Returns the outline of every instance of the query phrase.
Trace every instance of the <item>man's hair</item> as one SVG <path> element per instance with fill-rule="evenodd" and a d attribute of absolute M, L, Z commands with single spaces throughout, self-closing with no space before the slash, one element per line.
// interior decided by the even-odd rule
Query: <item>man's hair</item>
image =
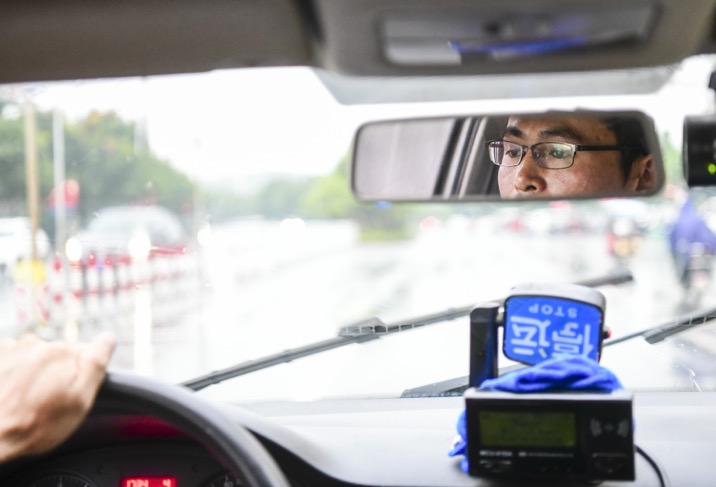
<path fill-rule="evenodd" d="M 637 157 L 648 155 L 651 151 L 642 124 L 638 118 L 633 116 L 603 117 L 602 122 L 616 135 L 616 144 L 628 148 L 621 153 L 621 164 L 623 172 L 624 181 L 626 181 L 630 173 L 633 163 Z"/>

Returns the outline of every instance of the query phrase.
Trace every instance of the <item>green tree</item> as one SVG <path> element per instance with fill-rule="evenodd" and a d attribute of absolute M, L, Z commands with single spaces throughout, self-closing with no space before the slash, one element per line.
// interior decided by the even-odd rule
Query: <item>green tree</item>
<path fill-rule="evenodd" d="M 283 218 L 291 216 L 305 216 L 301 210 L 301 200 L 314 182 L 312 178 L 291 179 L 281 178 L 271 180 L 255 197 L 255 201 L 254 206 L 258 212 L 269 218 Z"/>
<path fill-rule="evenodd" d="M 406 204 L 393 205 L 389 204 L 363 203 L 357 201 L 350 188 L 348 157 L 344 157 L 332 173 L 314 180 L 301 202 L 302 213 L 310 218 L 352 219 L 360 223 L 362 239 L 367 241 L 378 240 L 389 240 L 409 237 L 413 233 L 409 230 L 415 206 Z"/>
<path fill-rule="evenodd" d="M 165 206 L 179 214 L 191 210 L 194 197 L 194 186 L 187 176 L 173 168 L 165 161 L 157 158 L 149 152 L 135 147 L 134 126 L 118 117 L 115 113 L 102 114 L 94 112 L 77 124 L 66 128 L 67 177 L 77 179 L 81 189 L 79 209 L 80 214 L 86 217 L 92 212 L 106 206 L 135 203 L 155 203 Z"/>
<path fill-rule="evenodd" d="M 66 178 L 78 180 L 80 187 L 79 214 L 86 217 L 100 208 L 111 205 L 148 202 L 160 204 L 178 212 L 190 211 L 194 196 L 194 186 L 187 176 L 145 150 L 137 151 L 134 146 L 134 125 L 113 114 L 93 113 L 76 124 L 65 124 Z M 24 134 L 24 121 L 22 117 L 9 117 L 0 117 L 0 211 L 0 215 L 22 215 L 27 213 Z M 52 153 L 52 114 L 39 112 L 36 115 L 36 144 L 40 201 L 41 208 L 47 210 L 45 204 L 54 184 Z"/>
<path fill-rule="evenodd" d="M 26 187 L 26 166 L 24 122 L 23 118 L 12 117 L 10 118 L 0 118 L 0 178 L 0 214 L 6 216 L 27 215 Z M 48 194 L 53 183 L 50 138 L 45 129 L 52 122 L 46 114 L 38 113 L 36 117 L 36 152 L 38 168 L 39 190 L 41 197 Z M 44 202 L 40 201 L 40 206 Z"/>
<path fill-rule="evenodd" d="M 300 201 L 300 209 L 302 214 L 311 218 L 324 218 L 335 219 L 356 217 L 358 204 L 351 192 L 347 176 L 347 158 L 343 158 L 339 163 L 336 169 L 328 176 L 316 178 Z"/>
<path fill-rule="evenodd" d="M 416 217 L 425 210 L 415 205 L 404 204 L 398 205 L 366 203 L 358 202 L 352 193 L 349 181 L 348 157 L 341 160 L 334 171 L 326 176 L 300 179 L 276 178 L 268 182 L 260 191 L 252 195 L 240 195 L 227 189 L 213 188 L 206 188 L 204 199 L 207 210 L 215 220 L 238 216 L 259 215 L 274 219 L 295 216 L 316 219 L 351 219 L 360 223 L 363 240 L 386 240 L 409 237 Z"/>
<path fill-rule="evenodd" d="M 259 213 L 256 208 L 256 200 L 250 196 L 237 193 L 234 189 L 215 187 L 204 187 L 201 192 L 201 205 L 205 212 L 215 221 L 221 221 L 237 217 L 253 215 Z"/>
<path fill-rule="evenodd" d="M 0 197 L 6 210 L 25 206 L 25 175 L 24 152 L 22 125 L 15 120 L 0 119 L 0 175 Z"/>
<path fill-rule="evenodd" d="M 667 183 L 678 184 L 682 184 L 684 177 L 682 158 L 681 151 L 675 147 L 671 141 L 669 133 L 665 132 L 661 138 L 661 150 L 663 159 L 666 181 Z"/>

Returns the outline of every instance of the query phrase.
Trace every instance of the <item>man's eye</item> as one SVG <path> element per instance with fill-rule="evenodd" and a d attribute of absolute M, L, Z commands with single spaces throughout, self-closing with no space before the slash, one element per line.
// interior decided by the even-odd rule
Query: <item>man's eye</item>
<path fill-rule="evenodd" d="M 521 149 L 508 149 L 505 151 L 505 155 L 510 158 L 519 158 L 521 155 Z"/>
<path fill-rule="evenodd" d="M 550 158 L 563 159 L 571 157 L 571 151 L 568 150 L 555 148 L 556 149 L 552 149 L 549 153 Z"/>

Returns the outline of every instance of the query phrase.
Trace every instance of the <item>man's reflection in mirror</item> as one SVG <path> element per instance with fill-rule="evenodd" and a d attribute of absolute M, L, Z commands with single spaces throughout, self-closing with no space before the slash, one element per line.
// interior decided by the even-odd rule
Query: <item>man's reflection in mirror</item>
<path fill-rule="evenodd" d="M 499 166 L 498 179 L 501 198 L 585 196 L 646 192 L 653 189 L 657 182 L 656 172 L 640 122 L 632 117 L 562 116 L 515 116 L 509 118 L 501 140 L 487 142 L 490 160 Z"/>

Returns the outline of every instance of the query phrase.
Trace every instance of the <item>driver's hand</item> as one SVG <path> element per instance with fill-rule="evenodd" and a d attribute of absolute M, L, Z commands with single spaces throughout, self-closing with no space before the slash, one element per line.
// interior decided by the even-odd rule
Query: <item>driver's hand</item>
<path fill-rule="evenodd" d="M 99 387 L 105 376 L 106 368 L 115 347 L 115 339 L 110 335 L 101 335 L 91 343 L 69 343 L 44 341 L 35 336 L 27 336 L 17 340 L 0 340 L 0 462 L 22 455 L 39 453 L 52 449 L 70 436 L 80 424 L 92 405 Z"/>

